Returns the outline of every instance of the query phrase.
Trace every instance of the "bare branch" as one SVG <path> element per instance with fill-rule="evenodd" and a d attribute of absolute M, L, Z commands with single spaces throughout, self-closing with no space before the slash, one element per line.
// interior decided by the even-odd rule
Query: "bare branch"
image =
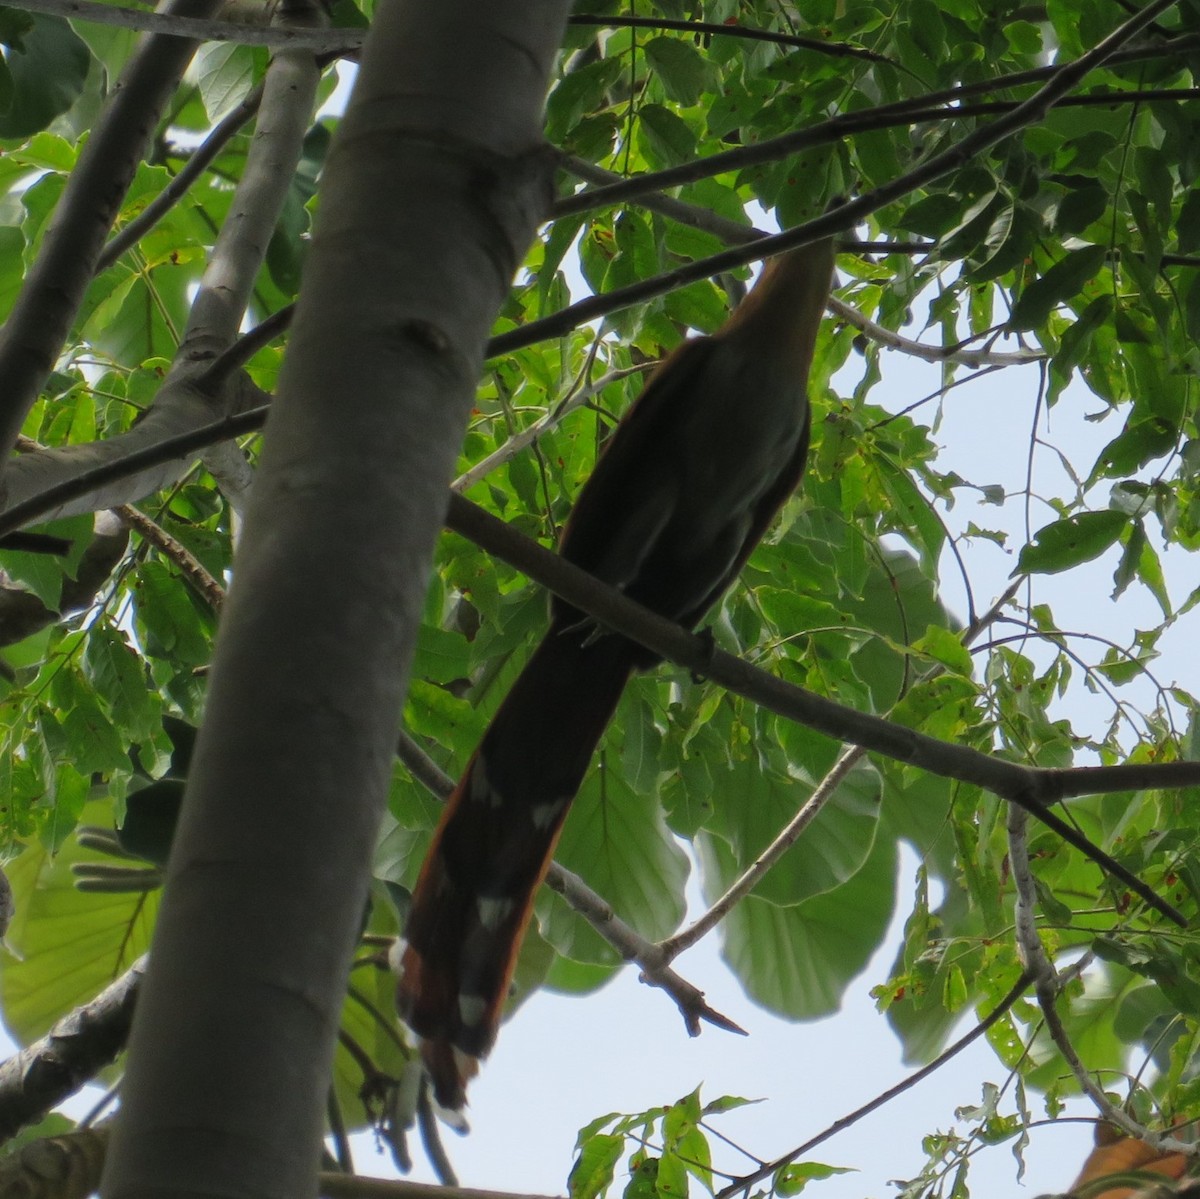
<path fill-rule="evenodd" d="M 858 746 L 844 750 L 796 814 L 721 896 L 693 923 L 673 936 L 662 941 L 656 947 L 665 961 L 670 961 L 703 938 L 756 886 L 817 817 L 858 762 L 866 756 L 866 751 Z"/>
<path fill-rule="evenodd" d="M 741 1193 L 749 1193 L 749 1188 L 861 1120 L 918 1084 L 984 1034 L 1007 1013 L 1028 987 L 1030 982 L 1028 975 L 1024 973 L 991 1013 L 934 1059 L 874 1099 L 835 1121 L 824 1130 L 789 1152 L 736 1179 L 716 1194 L 715 1199 L 729 1199 Z"/>
<path fill-rule="evenodd" d="M 7 479 L 10 495 L 17 492 L 16 482 L 27 498 L 18 498 L 0 517 L 0 529 L 17 528 L 31 520 L 89 510 L 92 504 L 108 507 L 171 485 L 197 450 L 262 427 L 268 409 L 266 405 L 241 410 L 234 404 L 232 413 L 214 422 L 210 417 L 221 409 L 214 398 L 187 384 L 171 389 L 169 403 L 162 391 L 146 417 L 123 435 L 100 442 L 24 455 L 11 465 Z M 265 394 L 244 379 L 232 394 L 261 400 Z M 58 478 L 38 491 L 39 481 Z M 112 493 L 100 490 L 119 483 Z M 179 467 L 164 468 L 179 459 Z M 88 504 L 74 505 L 85 496 Z M 20 471 L 27 464 L 37 470 Z M 91 460 L 98 465 L 80 467 Z"/>
<path fill-rule="evenodd" d="M 10 1139 L 22 1126 L 35 1123 L 111 1063 L 125 1046 L 134 1006 L 146 963 L 144 956 L 92 1001 L 61 1018 L 45 1036 L 0 1064 L 0 1142 Z"/>
<path fill-rule="evenodd" d="M 669 962 L 708 934 L 741 899 L 755 887 L 812 822 L 836 792 L 837 788 L 858 762 L 866 756 L 866 749 L 857 746 L 845 749 L 796 814 L 772 841 L 718 899 L 686 929 L 658 943 L 656 950 L 663 960 Z M 1012 584 L 988 611 L 964 630 L 961 640 L 966 647 L 998 618 L 1019 588 L 1020 580 Z M 922 678 L 932 678 L 944 672 L 944 667 L 937 666 L 923 673 Z"/>
<path fill-rule="evenodd" d="M 704 993 L 669 968 L 658 948 L 620 918 L 606 901 L 579 877 L 553 861 L 544 881 L 549 888 L 559 894 L 579 914 L 627 961 L 633 961 L 642 967 L 641 981 L 664 990 L 674 1001 L 684 1019 L 689 1035 L 698 1035 L 702 1021 L 745 1036 L 744 1029 L 705 1003 Z M 417 780 L 440 799 L 445 800 L 454 789 L 454 780 L 434 762 L 411 735 L 401 729 L 397 744 L 397 755 Z"/>
<path fill-rule="evenodd" d="M 417 1103 L 417 1123 L 422 1142 L 434 1172 L 443 1188 L 454 1188 L 459 1186 L 458 1178 L 442 1142 L 439 1124 L 430 1098 L 427 1080 L 422 1080 Z"/>
<path fill-rule="evenodd" d="M 268 66 L 254 135 L 228 216 L 222 224 L 205 269 L 176 358 L 176 369 L 182 361 L 207 360 L 228 347 L 237 336 L 253 287 L 290 188 L 310 121 L 321 72 L 311 54 L 293 48 L 278 51 Z M 303 22 L 318 22 L 319 6 L 314 5 Z M 288 19 L 299 22 L 301 18 L 293 14 Z"/>
<path fill-rule="evenodd" d="M 174 484 L 190 464 L 195 451 L 262 426 L 267 395 L 244 375 L 236 375 L 224 386 L 212 391 L 191 378 L 179 378 L 163 385 L 146 415 L 126 432 L 104 440 L 73 446 L 49 448 L 22 455 L 8 465 L 4 480 L 8 505 L 0 521 L 18 527 L 32 519 L 26 514 L 33 509 L 47 519 L 131 503 Z M 246 421 L 248 410 L 255 414 Z"/>
<path fill-rule="evenodd" d="M 895 66 L 886 56 L 861 47 L 793 34 L 729 23 L 672 19 L 660 17 L 639 17 L 622 14 L 595 15 L 587 14 L 572 14 L 568 24 L 609 28 L 644 28 L 669 30 L 708 36 L 720 36 L 769 42 L 787 47 L 807 50 L 834 57 L 851 57 Z"/>
<path fill-rule="evenodd" d="M 225 596 L 224 588 L 185 546 L 149 517 L 129 504 L 116 509 L 121 520 L 130 528 L 135 530 L 174 564 L 210 605 L 214 611 L 219 611 Z"/>
<path fill-rule="evenodd" d="M 1025 365 L 1045 360 L 1050 356 L 1044 351 L 1025 349 L 1014 351 L 977 350 L 968 348 L 962 343 L 945 346 L 927 345 L 905 337 L 875 322 L 844 301 L 831 295 L 828 307 L 831 312 L 882 346 L 928 362 L 963 366 L 973 369 L 1001 366 Z"/>

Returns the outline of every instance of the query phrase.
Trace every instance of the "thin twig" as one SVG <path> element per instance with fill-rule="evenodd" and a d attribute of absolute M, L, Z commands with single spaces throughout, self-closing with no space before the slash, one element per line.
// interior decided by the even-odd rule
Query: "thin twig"
<path fill-rule="evenodd" d="M 751 1187 L 856 1123 L 921 1082 L 983 1035 L 1006 1014 L 1029 986 L 1030 978 L 1023 972 L 1012 988 L 988 1015 L 934 1059 L 867 1103 L 835 1121 L 824 1130 L 787 1153 L 738 1178 L 716 1194 L 715 1199 L 728 1199 L 740 1193 L 748 1194 Z"/>
<path fill-rule="evenodd" d="M 568 18 L 568 24 L 612 28 L 642 28 L 670 30 L 707 36 L 722 36 L 767 42 L 835 57 L 852 57 L 895 66 L 886 56 L 864 48 L 821 39 L 742 25 L 734 22 L 728 24 L 715 22 L 674 19 L 659 17 L 640 17 L 623 14 L 594 15 L 590 14 L 574 14 Z"/>
<path fill-rule="evenodd" d="M 187 548 L 152 519 L 131 505 L 122 505 L 115 510 L 124 524 L 137 532 L 171 561 L 207 601 L 214 611 L 219 611 L 225 597 L 225 589 Z"/>
<path fill-rule="evenodd" d="M 453 480 L 450 487 L 457 491 L 465 491 L 500 466 L 510 461 L 520 452 L 558 424 L 566 416 L 589 401 L 613 383 L 630 376 L 652 370 L 658 363 L 650 362 L 610 371 L 586 386 L 577 386 L 565 397 L 527 427 L 514 434 L 500 446 Z"/>
<path fill-rule="evenodd" d="M 845 749 L 796 814 L 772 841 L 714 903 L 688 927 L 658 943 L 656 949 L 664 962 L 669 962 L 695 944 L 717 925 L 745 895 L 749 894 L 820 813 L 856 764 L 866 756 L 866 750 L 858 746 Z M 999 617 L 1003 609 L 1015 595 L 1020 585 L 1020 580 L 1011 584 L 991 608 L 963 631 L 961 642 L 966 647 Z M 922 679 L 935 677 L 944 671 L 944 667 L 937 666 L 923 673 Z"/>
<path fill-rule="evenodd" d="M 797 812 L 781 831 L 714 903 L 686 928 L 660 942 L 657 947 L 665 961 L 670 961 L 695 944 L 717 925 L 764 877 L 824 809 L 853 768 L 867 754 L 864 749 L 857 746 L 846 748 Z"/>
<path fill-rule="evenodd" d="M 831 295 L 827 306 L 832 313 L 881 345 L 929 362 L 963 365 L 975 369 L 990 366 L 1021 365 L 1047 357 L 1042 351 L 1001 352 L 969 349 L 964 343 L 948 346 L 931 346 L 907 338 L 878 324 L 847 303 Z M 767 238 L 770 234 L 661 192 L 651 192 L 638 196 L 637 203 L 642 207 L 693 228 L 698 228 L 733 246 L 747 246 Z M 936 244 L 893 246 L 844 241 L 839 248 L 846 253 L 885 253 L 902 252 L 912 254 L 936 252 Z M 562 164 L 571 173 L 593 182 L 622 182 L 622 176 L 569 155 Z"/>
<path fill-rule="evenodd" d="M 974 350 L 962 343 L 940 346 L 928 345 L 903 336 L 877 323 L 846 302 L 831 295 L 828 306 L 829 310 L 870 339 L 887 349 L 892 349 L 923 361 L 945 365 L 959 365 L 972 369 L 1026 365 L 1044 360 L 1050 356 L 1044 351 L 1028 349 L 1014 351 Z"/>
<path fill-rule="evenodd" d="M 106 244 L 97 263 L 97 273 L 116 263 L 119 257 L 149 232 L 184 195 L 230 140 L 258 110 L 263 94 L 263 85 L 261 81 L 239 104 L 222 118 L 190 155 L 186 163 L 149 202 L 143 211 L 124 225 Z M 106 4 L 105 11 L 112 11 Z"/>
<path fill-rule="evenodd" d="M 1014 927 L 1019 956 L 1035 988 L 1035 993 L 1048 1033 L 1076 1080 L 1104 1119 L 1130 1136 L 1163 1153 L 1181 1153 L 1193 1158 L 1200 1156 L 1200 1145 L 1189 1144 L 1146 1127 L 1112 1102 L 1081 1061 L 1057 1010 L 1057 1000 L 1061 990 L 1060 980 L 1040 938 L 1036 923 L 1037 894 L 1027 846 L 1027 813 L 1010 805 L 1007 821 L 1010 869 L 1015 891 Z"/>
<path fill-rule="evenodd" d="M 699 1035 L 702 1023 L 707 1023 L 726 1031 L 745 1036 L 745 1030 L 706 1002 L 705 993 L 683 978 L 663 961 L 657 947 L 617 916 L 608 903 L 576 875 L 555 863 L 546 878 L 547 885 L 555 891 L 627 960 L 636 961 L 641 968 L 640 981 L 663 990 L 672 998 L 680 1012 L 690 1037 Z"/>
<path fill-rule="evenodd" d="M 7 509 L 0 517 L 0 535 L 36 519 L 40 515 L 111 482 L 132 476 L 142 470 L 189 456 L 196 451 L 224 440 L 261 429 L 270 407 L 263 405 L 172 436 L 81 472 L 50 487 Z"/>
<path fill-rule="evenodd" d="M 629 201 L 642 202 L 642 196 L 786 158 L 809 149 L 838 143 L 857 134 L 884 129 L 1010 113 L 1023 102 L 1015 101 L 963 104 L 960 99 L 965 96 L 1053 79 L 1057 66 L 1023 72 L 916 98 L 842 114 L 795 131 L 698 158 L 657 171 L 631 176 L 617 175 L 591 189 L 560 198 L 552 209 L 555 217 L 568 216 Z M 1062 98 L 1058 103 L 1070 107 L 1109 106 L 1151 99 L 1182 101 L 1194 98 L 1195 89 L 1158 89 L 1153 92 L 1117 91 Z M 1151 56 L 1144 47 L 1120 55 L 1114 54 L 1109 63 Z M 1194 49 L 1200 39 L 1184 39 Z"/>

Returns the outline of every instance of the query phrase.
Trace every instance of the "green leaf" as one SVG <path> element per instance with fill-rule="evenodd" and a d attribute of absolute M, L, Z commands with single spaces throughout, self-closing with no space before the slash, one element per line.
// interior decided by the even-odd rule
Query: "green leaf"
<path fill-rule="evenodd" d="M 1012 329 L 1033 329 L 1042 325 L 1056 306 L 1075 297 L 1103 266 L 1107 255 L 1107 246 L 1093 245 L 1070 251 L 1046 273 L 1023 290 L 1014 307 L 1009 322 Z"/>
<path fill-rule="evenodd" d="M 613 1180 L 615 1168 L 624 1151 L 625 1140 L 623 1136 L 611 1134 L 597 1134 L 587 1138 L 580 1147 L 579 1154 L 571 1170 L 568 1180 L 568 1193 L 571 1199 L 595 1199 L 606 1192 Z"/>
<path fill-rule="evenodd" d="M 710 69 L 704 57 L 689 43 L 679 38 L 662 36 L 651 39 L 641 47 L 648 62 L 659 78 L 668 99 L 688 107 L 695 104 L 710 85 Z"/>
<path fill-rule="evenodd" d="M 799 1162 L 784 1167 L 775 1175 L 774 1184 L 775 1193 L 786 1198 L 801 1193 L 809 1182 L 821 1181 L 834 1176 L 859 1171 L 855 1168 L 833 1166 L 816 1162 Z"/>
<path fill-rule="evenodd" d="M 660 1163 L 660 1158 L 641 1154 L 634 1159 L 630 1173 L 630 1180 L 623 1192 L 623 1199 L 660 1199 L 657 1185 Z"/>
<path fill-rule="evenodd" d="M 1059 573 L 1098 557 L 1115 544 L 1129 523 L 1129 517 L 1123 513 L 1111 510 L 1078 514 L 1045 526 L 1034 535 L 1033 541 L 1021 551 L 1017 570 L 1022 573 Z"/>
<path fill-rule="evenodd" d="M 692 130 L 681 118 L 660 105 L 646 104 L 639 109 L 638 133 L 640 142 L 651 164 L 656 168 L 678 165 L 691 159 L 696 151 L 696 138 Z"/>
<path fill-rule="evenodd" d="M 151 656 L 171 659 L 190 667 L 207 662 L 210 655 L 210 641 L 202 620 L 194 605 L 189 591 L 179 586 L 179 580 L 161 563 L 149 561 L 141 565 L 134 586 L 137 603 L 136 613 L 146 649 Z"/>
<path fill-rule="evenodd" d="M 576 125 L 584 114 L 592 111 L 605 102 L 606 93 L 622 75 L 623 65 L 620 57 L 611 57 L 589 64 L 568 74 L 554 86 L 548 98 L 546 108 L 546 134 L 549 141 L 559 143 L 565 140 L 569 131 Z"/>
<path fill-rule="evenodd" d="M 1081 233 L 1104 214 L 1110 202 L 1110 195 L 1107 189 L 1099 185 L 1072 187 L 1058 205 L 1055 222 L 1056 231 L 1063 237 Z"/>
<path fill-rule="evenodd" d="M 893 519 L 899 518 L 901 528 L 920 555 L 923 570 L 931 575 L 935 574 L 942 548 L 946 540 L 946 531 L 929 501 L 913 482 L 909 474 L 881 456 L 879 460 L 881 478 L 887 495 L 891 502 L 891 515 Z"/>
<path fill-rule="evenodd" d="M 68 110 L 81 95 L 91 62 L 91 54 L 86 44 L 73 30 L 67 20 L 39 13 L 30 14 L 31 28 L 20 37 L 20 46 L 10 46 L 6 58 L 8 82 L 11 89 L 11 103 L 0 116 L 0 138 L 22 138 L 45 128 L 57 117 Z"/>
<path fill-rule="evenodd" d="M 1130 527 L 1129 534 L 1122 557 L 1114 574 L 1114 586 L 1113 599 L 1118 598 L 1126 589 L 1135 576 L 1137 563 L 1140 557 L 1141 551 L 1147 540 L 1143 522 L 1135 520 Z"/>
<path fill-rule="evenodd" d="M 1176 226 L 1177 247 L 1180 254 L 1190 254 L 1200 249 L 1200 189 L 1192 188 L 1184 199 Z"/>
<path fill-rule="evenodd" d="M 1122 433 L 1103 449 L 1092 468 L 1089 481 L 1107 477 L 1127 477 L 1147 463 L 1168 454 L 1176 445 L 1177 429 L 1174 424 L 1162 418 L 1154 416 L 1144 419 L 1134 419 L 1136 409 Z"/>
<path fill-rule="evenodd" d="M 951 671 L 969 678 L 973 675 L 973 660 L 969 651 L 963 644 L 962 638 L 944 627 L 930 625 L 923 636 L 914 644 L 914 649 L 923 652 L 948 667 Z"/>
<path fill-rule="evenodd" d="M 119 721 L 139 740 L 148 739 L 161 728 L 162 703 L 158 696 L 147 689 L 141 661 L 124 634 L 105 622 L 97 622 L 88 633 L 83 656 L 83 670 L 98 695 L 103 695 L 114 711 L 119 713 Z"/>
<path fill-rule="evenodd" d="M 0 983 L 7 1025 L 24 1045 L 45 1034 L 56 1020 L 92 998 L 130 966 L 147 949 L 158 899 L 150 895 L 84 893 L 75 888 L 72 863 L 97 860 L 97 855 L 69 840 L 53 859 L 38 846 L 28 848 L 7 868 L 17 911 L 6 938 L 17 957 L 8 956 Z M 111 825 L 111 808 L 106 804 L 92 804 L 82 812 L 85 823 Z"/>
<path fill-rule="evenodd" d="M 214 124 L 245 98 L 254 83 L 256 54 L 253 48 L 230 42 L 203 43 L 197 51 L 192 68 L 200 88 L 200 92 L 209 121 Z"/>
<path fill-rule="evenodd" d="M 381 1079 L 370 1071 L 378 1071 L 411 1089 L 413 1107 L 421 1069 L 398 1037 L 394 1019 L 395 985 L 391 972 L 386 970 L 356 970 L 353 975 L 340 1020 L 340 1030 L 334 1063 L 333 1085 L 348 1131 L 353 1132 L 378 1127 L 377 1088 Z M 370 1066 L 364 1071 L 364 1055 Z M 394 933 L 394 924 L 387 931 Z"/>
<path fill-rule="evenodd" d="M 840 1006 L 845 989 L 864 967 L 886 932 L 894 905 L 895 845 L 878 840 L 865 866 L 844 885 L 793 907 L 782 908 L 751 895 L 733 908 L 724 921 L 722 955 L 754 999 L 770 1009 L 793 1019 L 808 1019 L 829 1014 Z M 720 859 L 727 853 L 718 839 L 703 836 L 697 843 L 704 872 L 706 895 L 715 901 L 708 879 L 726 877 L 728 868 Z"/>

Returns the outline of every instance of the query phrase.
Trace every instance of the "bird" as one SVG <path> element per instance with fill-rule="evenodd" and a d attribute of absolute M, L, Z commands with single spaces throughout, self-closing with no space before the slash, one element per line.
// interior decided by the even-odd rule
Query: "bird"
<path fill-rule="evenodd" d="M 804 472 L 811 426 L 808 381 L 818 331 L 833 281 L 834 242 L 825 238 L 772 257 L 745 299 L 713 335 L 687 339 L 662 362 L 609 438 L 569 515 L 558 547 L 561 556 L 656 612 L 692 630 L 731 583 Z M 399 955 L 398 1012 L 417 1038 L 436 1104 L 449 1123 L 461 1122 L 467 1085 L 492 1047 L 537 889 L 549 866 L 565 817 L 630 675 L 658 664 L 658 654 L 598 625 L 572 605 L 554 598 L 547 632 L 498 708 L 442 813 L 413 892 Z"/>
<path fill-rule="evenodd" d="M 1095 1147 L 1088 1157 L 1080 1174 L 1069 1188 L 1068 1195 L 1085 1194 L 1094 1199 L 1128 1199 L 1152 1181 L 1149 1177 L 1139 1179 L 1138 1175 L 1156 1175 L 1176 1182 L 1184 1177 L 1191 1163 L 1187 1155 L 1179 1152 L 1161 1151 L 1136 1138 L 1123 1133 L 1112 1125 L 1102 1121 L 1095 1127 Z M 1104 1187 L 1102 1180 L 1112 1177 L 1112 1186 Z M 1179 1135 L 1181 1129 L 1170 1129 L 1171 1135 Z"/>

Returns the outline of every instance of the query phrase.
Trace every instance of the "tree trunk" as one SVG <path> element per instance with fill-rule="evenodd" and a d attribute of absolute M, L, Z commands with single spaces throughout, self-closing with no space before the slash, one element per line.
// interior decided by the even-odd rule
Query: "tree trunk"
<path fill-rule="evenodd" d="M 217 648 L 205 725 L 200 736 L 145 986 L 136 1015 L 119 1125 L 105 1173 L 105 1195 L 313 1196 L 325 1097 L 346 976 L 361 918 L 377 828 L 390 776 L 396 727 L 436 538 L 490 323 L 549 198 L 549 159 L 540 147 L 540 111 L 567 4 L 386 1 L 378 7 L 358 83 L 327 168 L 316 235 Z"/>

